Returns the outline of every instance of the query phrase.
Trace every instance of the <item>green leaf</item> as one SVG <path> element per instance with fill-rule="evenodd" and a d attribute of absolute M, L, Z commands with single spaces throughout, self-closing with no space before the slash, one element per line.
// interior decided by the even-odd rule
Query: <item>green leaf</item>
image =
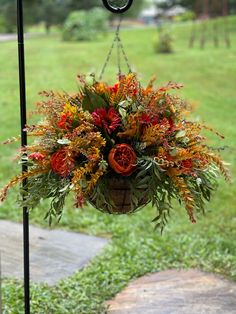
<path fill-rule="evenodd" d="M 148 183 L 149 179 L 149 176 L 145 176 L 145 177 L 138 181 L 138 184 L 143 184 Z M 135 182 L 134 183 L 135 185 Z"/>
<path fill-rule="evenodd" d="M 165 102 L 165 98 L 163 98 L 159 100 L 158 103 L 159 105 L 163 105 Z"/>
<path fill-rule="evenodd" d="M 173 157 L 177 155 L 177 149 L 175 148 L 170 151 L 170 155 Z"/>
<path fill-rule="evenodd" d="M 189 137 L 184 137 L 183 142 L 185 144 L 189 143 L 190 140 Z"/>
<path fill-rule="evenodd" d="M 119 114 L 121 115 L 122 119 L 125 119 L 127 115 L 127 113 L 125 109 L 123 108 L 119 108 Z"/>
<path fill-rule="evenodd" d="M 178 132 L 177 131 L 176 138 L 180 138 L 185 137 L 186 133 L 184 130 L 182 130 Z"/>
<path fill-rule="evenodd" d="M 156 177 L 160 180 L 161 180 L 161 178 L 159 170 L 155 165 L 154 169 L 154 173 Z"/>
<path fill-rule="evenodd" d="M 145 174 L 146 176 L 146 171 L 147 173 L 146 169 L 142 169 L 138 174 L 136 177 L 136 179 L 143 177 Z"/>
<path fill-rule="evenodd" d="M 141 184 L 139 184 L 135 187 L 138 189 L 145 189 L 149 186 L 146 184 L 139 185 Z"/>
<path fill-rule="evenodd" d="M 59 144 L 63 145 L 67 145 L 71 143 L 71 141 L 65 138 L 61 138 L 63 139 L 60 139 L 56 142 Z"/>
<path fill-rule="evenodd" d="M 128 108 L 130 105 L 130 103 L 126 100 L 122 101 L 118 104 L 118 107 L 124 108 Z"/>
<path fill-rule="evenodd" d="M 85 94 L 83 100 L 82 105 L 83 109 L 89 111 L 89 112 L 93 112 L 95 109 L 100 108 L 106 108 L 108 107 L 108 103 L 99 95 L 94 92 L 92 92 L 87 88 L 85 88 L 84 93 Z"/>
<path fill-rule="evenodd" d="M 132 104 L 132 111 L 137 111 L 137 106 L 134 102 L 134 104 Z"/>
<path fill-rule="evenodd" d="M 132 197 L 132 202 L 135 206 L 139 206 L 138 205 L 139 202 L 137 197 L 133 194 Z"/>
<path fill-rule="evenodd" d="M 197 178 L 196 181 L 196 182 L 199 187 L 202 183 L 202 179 L 201 178 Z"/>
<path fill-rule="evenodd" d="M 160 220 L 161 216 L 161 214 L 160 214 L 151 221 L 154 222 L 155 222 Z"/>
<path fill-rule="evenodd" d="M 70 189 L 70 184 L 68 184 L 63 188 L 58 191 L 61 193 L 65 192 L 65 191 Z"/>

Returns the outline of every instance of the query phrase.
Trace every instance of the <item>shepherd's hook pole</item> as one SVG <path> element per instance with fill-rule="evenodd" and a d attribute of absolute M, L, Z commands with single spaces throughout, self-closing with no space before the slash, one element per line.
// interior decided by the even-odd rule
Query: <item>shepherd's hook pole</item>
<path fill-rule="evenodd" d="M 23 0 L 17 0 L 17 22 L 18 44 L 18 51 L 19 73 L 20 102 L 21 128 L 21 146 L 24 147 L 27 145 L 27 134 L 25 128 L 27 122 L 26 113 L 26 94 L 25 71 L 25 64 L 24 41 L 24 27 L 23 4 Z M 30 314 L 30 276 L 29 245 L 29 219 L 28 208 L 24 206 L 23 209 L 23 238 L 24 246 L 23 244 L 24 256 L 24 294 L 25 314 Z M 27 172 L 28 168 L 26 164 L 22 163 L 22 172 Z M 25 179 L 22 186 L 24 190 L 27 184 L 27 180 Z"/>

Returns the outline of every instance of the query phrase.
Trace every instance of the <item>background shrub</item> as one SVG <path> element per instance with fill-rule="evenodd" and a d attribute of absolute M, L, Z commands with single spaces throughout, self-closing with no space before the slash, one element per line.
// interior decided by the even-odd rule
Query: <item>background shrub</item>
<path fill-rule="evenodd" d="M 176 22 L 182 22 L 191 21 L 196 19 L 196 15 L 193 11 L 189 10 L 187 11 L 181 15 L 177 16 L 175 19 Z"/>
<path fill-rule="evenodd" d="M 159 37 L 159 38 L 154 41 L 154 49 L 156 53 L 171 53 L 173 52 L 173 48 L 172 44 L 173 40 L 172 36 L 166 31 L 161 31 Z"/>
<path fill-rule="evenodd" d="M 10 23 L 5 17 L 3 14 L 0 14 L 0 33 L 11 33 L 15 32 L 16 29 L 14 24 Z"/>
<path fill-rule="evenodd" d="M 63 34 L 63 39 L 66 41 L 87 41 L 92 40 L 98 36 L 99 34 L 103 34 L 107 31 L 108 27 L 108 13 L 104 10 L 100 8 L 95 8 L 88 11 L 81 10 L 70 13 L 64 25 Z"/>

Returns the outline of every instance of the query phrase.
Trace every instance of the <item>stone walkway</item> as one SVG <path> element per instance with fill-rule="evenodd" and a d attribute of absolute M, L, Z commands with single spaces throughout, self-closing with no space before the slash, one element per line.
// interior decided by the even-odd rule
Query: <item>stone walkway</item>
<path fill-rule="evenodd" d="M 77 233 L 67 232 L 59 230 L 47 230 L 31 226 L 30 227 L 30 249 L 31 271 L 31 278 L 33 282 L 44 282 L 50 284 L 54 284 L 59 281 L 59 280 L 71 275 L 76 271 L 82 268 L 94 257 L 101 251 L 108 242 L 106 239 L 86 235 Z M 23 254 L 22 249 L 23 245 L 22 236 L 22 226 L 21 224 L 0 220 L 0 247 L 2 263 L 2 277 L 8 277 L 23 278 Z"/>
<path fill-rule="evenodd" d="M 17 40 L 17 34 L 13 34 L 15 33 L 11 34 L 0 34 L 0 42 L 15 41 Z M 31 38 L 32 37 L 41 36 L 44 34 L 38 33 L 26 33 L 25 35 L 25 39 Z"/>
<path fill-rule="evenodd" d="M 136 280 L 132 283 L 122 292 L 115 297 L 115 299 L 109 302 L 109 314 L 236 314 L 236 284 L 214 275 L 195 270 L 182 271 L 172 270 L 162 272 L 149 275 Z"/>
<path fill-rule="evenodd" d="M 17 35 L 15 34 L 0 34 L 0 42 L 11 41 L 12 41 L 17 39 Z"/>

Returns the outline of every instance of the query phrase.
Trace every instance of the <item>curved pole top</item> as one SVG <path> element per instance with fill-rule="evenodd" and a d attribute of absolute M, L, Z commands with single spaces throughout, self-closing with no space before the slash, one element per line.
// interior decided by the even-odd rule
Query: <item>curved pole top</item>
<path fill-rule="evenodd" d="M 127 3 L 124 5 L 120 7 L 118 7 L 114 6 L 109 3 L 109 0 L 102 0 L 105 7 L 110 11 L 114 13 L 119 14 L 126 12 L 132 5 L 133 4 L 133 0 L 127 0 Z"/>

